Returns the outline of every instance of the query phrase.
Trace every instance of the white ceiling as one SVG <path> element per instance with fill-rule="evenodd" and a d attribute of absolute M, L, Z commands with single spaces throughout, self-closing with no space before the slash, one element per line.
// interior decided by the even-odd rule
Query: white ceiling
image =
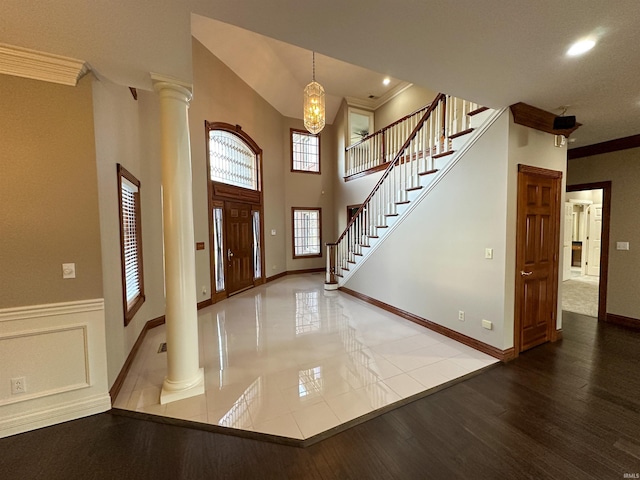
<path fill-rule="evenodd" d="M 140 88 L 150 88 L 149 71 L 191 81 L 191 13 L 225 22 L 307 50 L 376 72 L 495 107 L 505 106 L 521 101 L 556 113 L 561 105 L 571 105 L 568 114 L 575 114 L 583 126 L 575 132 L 575 147 L 640 133 L 640 87 L 637 79 L 640 68 L 640 28 L 636 25 L 640 16 L 640 3 L 636 0 L 537 0 L 528 2 L 509 0 L 459 0 L 450 3 L 431 0 L 323 0 L 319 2 L 244 0 L 165 0 L 132 2 L 128 0 L 62 0 L 47 3 L 4 0 L 0 3 L 0 42 L 86 60 L 100 74 L 116 82 Z M 565 52 L 573 41 L 588 35 L 598 36 L 599 43 L 593 50 L 580 58 L 567 58 Z M 291 82 L 306 83 L 308 73 L 293 67 L 285 74 Z M 272 52 L 281 64 L 288 59 Z M 318 63 L 318 81 L 325 74 Z M 275 74 L 270 68 L 265 77 Z"/>
<path fill-rule="evenodd" d="M 283 42 L 225 23 L 194 14 L 192 18 L 192 35 L 283 115 L 294 118 L 302 118 L 303 89 L 313 78 L 313 59 L 311 51 Z M 351 102 L 372 109 L 376 108 L 411 84 L 398 79 L 319 54 L 315 54 L 316 79 L 326 91 L 326 115 L 327 123 L 332 124 L 343 98 L 349 98 Z M 386 87 L 382 82 L 387 76 L 390 81 Z"/>

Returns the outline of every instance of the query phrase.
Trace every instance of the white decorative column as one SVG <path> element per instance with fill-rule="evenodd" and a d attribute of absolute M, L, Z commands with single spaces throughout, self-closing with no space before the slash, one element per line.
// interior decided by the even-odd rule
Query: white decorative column
<path fill-rule="evenodd" d="M 196 277 L 195 268 L 195 252 L 192 199 L 192 181 L 188 117 L 187 111 L 192 97 L 191 86 L 170 78 L 152 74 L 153 85 L 160 97 L 164 243 L 165 268 L 167 353 L 168 371 L 161 392 L 160 403 L 164 404 L 204 393 L 204 371 L 199 365 Z"/>

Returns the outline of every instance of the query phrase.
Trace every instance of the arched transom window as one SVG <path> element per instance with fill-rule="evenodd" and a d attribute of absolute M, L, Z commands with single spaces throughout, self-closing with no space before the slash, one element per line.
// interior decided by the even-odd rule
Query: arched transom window
<path fill-rule="evenodd" d="M 259 190 L 258 158 L 252 147 L 236 134 L 225 130 L 215 129 L 209 129 L 209 143 L 210 177 L 212 181 L 254 190 Z"/>

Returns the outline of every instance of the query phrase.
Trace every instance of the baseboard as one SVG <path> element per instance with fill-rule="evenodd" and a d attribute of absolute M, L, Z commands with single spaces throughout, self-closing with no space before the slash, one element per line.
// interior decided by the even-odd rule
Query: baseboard
<path fill-rule="evenodd" d="M 562 340 L 563 336 L 563 329 L 561 328 L 556 330 L 556 341 Z"/>
<path fill-rule="evenodd" d="M 313 268 L 307 269 L 293 270 L 282 272 L 270 277 L 266 277 L 266 283 L 276 280 L 288 275 L 302 274 L 317 273 L 325 272 L 327 268 L 322 267 L 318 268 Z"/>
<path fill-rule="evenodd" d="M 607 313 L 605 322 L 636 329 L 640 329 L 640 319 L 613 314 Z"/>
<path fill-rule="evenodd" d="M 466 345 L 487 354 L 504 362 L 510 361 L 516 356 L 513 348 L 502 350 L 433 322 L 431 321 L 378 300 L 361 293 L 352 290 L 346 287 L 340 287 L 339 290 L 396 315 L 411 321 Z"/>
<path fill-rule="evenodd" d="M 109 392 L 112 401 L 114 403 L 122 387 L 133 362 L 138 352 L 141 347 L 146 334 L 149 330 L 165 323 L 165 315 L 153 319 L 146 322 L 125 361 Z"/>
<path fill-rule="evenodd" d="M 35 410 L 4 419 L 0 423 L 0 439 L 9 436 L 29 431 L 104 412 L 111 409 L 111 403 L 109 395 L 105 394 L 80 399 L 74 402 L 67 402 L 63 405 L 43 410 Z"/>
<path fill-rule="evenodd" d="M 207 307 L 212 305 L 213 303 L 211 299 L 211 298 L 208 299 L 201 302 L 198 302 L 197 307 L 198 310 L 200 310 Z"/>
<path fill-rule="evenodd" d="M 282 278 L 287 275 L 287 273 L 286 271 L 277 274 L 270 277 L 267 277 L 265 283 L 267 283 L 272 282 L 281 278 Z"/>

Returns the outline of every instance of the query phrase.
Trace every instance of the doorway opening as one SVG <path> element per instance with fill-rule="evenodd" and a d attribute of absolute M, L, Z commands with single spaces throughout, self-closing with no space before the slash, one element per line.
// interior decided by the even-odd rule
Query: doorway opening
<path fill-rule="evenodd" d="M 563 263 L 562 306 L 563 310 L 569 311 L 597 318 L 604 321 L 606 317 L 606 306 L 610 212 L 611 198 L 611 181 L 598 183 L 567 186 L 565 201 L 565 232 L 563 244 Z"/>

